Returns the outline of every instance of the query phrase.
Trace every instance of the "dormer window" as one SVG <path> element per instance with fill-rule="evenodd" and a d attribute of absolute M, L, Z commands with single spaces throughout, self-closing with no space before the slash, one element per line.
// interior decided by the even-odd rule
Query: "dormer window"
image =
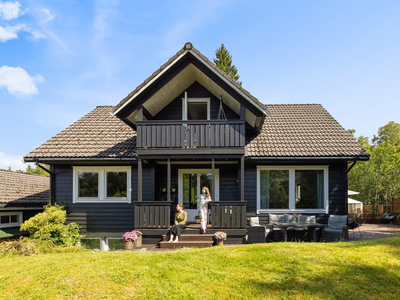
<path fill-rule="evenodd" d="M 187 105 L 185 105 L 185 99 L 182 99 L 182 113 L 182 119 L 185 120 L 210 120 L 210 98 L 187 98 Z"/>

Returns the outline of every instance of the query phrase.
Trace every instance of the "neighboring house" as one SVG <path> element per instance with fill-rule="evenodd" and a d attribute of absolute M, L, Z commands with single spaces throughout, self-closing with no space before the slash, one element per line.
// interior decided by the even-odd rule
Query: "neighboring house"
<path fill-rule="evenodd" d="M 169 226 L 171 216 L 177 203 L 184 204 L 191 220 L 197 215 L 196 200 L 202 186 L 209 186 L 214 201 L 211 205 L 211 224 L 214 229 L 238 229 L 236 242 L 240 242 L 246 224 L 246 216 L 256 215 L 265 216 L 272 212 L 294 212 L 317 215 L 318 222 L 326 222 L 329 214 L 347 214 L 347 175 L 350 163 L 369 159 L 369 155 L 320 104 L 271 105 L 262 103 L 213 64 L 188 42 L 180 51 L 157 70 L 116 106 L 100 106 L 25 156 L 25 161 L 50 164 L 52 175 L 52 199 L 58 203 L 67 202 L 70 210 L 69 220 L 80 224 L 87 237 L 96 238 L 105 250 L 112 239 L 119 237 L 126 231 L 140 227 L 147 235 L 159 239 Z"/>
<path fill-rule="evenodd" d="M 15 235 L 20 235 L 19 226 L 26 220 L 38 213 L 43 211 L 43 206 L 49 202 L 50 196 L 50 181 L 48 176 L 23 173 L 0 169 L 0 238 L 11 237 Z"/>

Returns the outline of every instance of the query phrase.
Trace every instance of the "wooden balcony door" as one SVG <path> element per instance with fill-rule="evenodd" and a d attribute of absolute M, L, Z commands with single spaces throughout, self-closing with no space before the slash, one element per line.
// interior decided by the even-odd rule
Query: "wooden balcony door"
<path fill-rule="evenodd" d="M 179 186 L 178 195 L 178 203 L 183 204 L 188 215 L 188 221 L 193 222 L 198 214 L 197 209 L 197 198 L 200 194 L 203 186 L 207 186 L 212 194 L 212 169 L 179 169 L 178 173 L 179 177 L 178 188 Z M 219 201 L 219 170 L 215 168 L 215 199 L 211 199 L 214 201 Z"/>

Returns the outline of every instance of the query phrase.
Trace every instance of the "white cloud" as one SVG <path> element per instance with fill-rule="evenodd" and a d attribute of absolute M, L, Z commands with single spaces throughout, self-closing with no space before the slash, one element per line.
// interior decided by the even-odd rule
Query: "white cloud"
<path fill-rule="evenodd" d="M 0 2 L 0 18 L 7 21 L 18 18 L 20 14 L 20 10 L 21 4 L 20 6 L 19 2 L 15 1 L 16 2 Z"/>
<path fill-rule="evenodd" d="M 51 13 L 49 9 L 45 8 L 43 8 L 39 10 L 38 13 L 40 17 L 40 21 L 39 21 L 42 25 L 46 25 L 49 22 L 55 18 L 55 15 Z"/>
<path fill-rule="evenodd" d="M 35 84 L 36 82 L 39 83 L 45 81 L 41 75 L 36 75 L 31 77 L 23 68 L 19 67 L 13 68 L 15 67 L 10 67 L 5 65 L 5 66 L 0 67 L 0 87 L 5 87 L 9 93 L 19 96 L 28 96 L 40 93 L 39 92 Z"/>
<path fill-rule="evenodd" d="M 21 156 L 16 156 L 4 153 L 0 151 L 0 169 L 7 169 L 10 165 L 14 171 L 19 169 L 24 170 L 27 168 L 27 164 L 24 164 L 22 160 L 23 160 L 23 157 Z"/>
<path fill-rule="evenodd" d="M 12 26 L 8 26 L 4 27 L 0 26 L 0 42 L 4 42 L 3 43 L 9 40 L 18 38 L 18 32 L 22 30 L 26 30 L 25 31 L 29 30 L 27 26 L 23 24 L 19 24 Z"/>

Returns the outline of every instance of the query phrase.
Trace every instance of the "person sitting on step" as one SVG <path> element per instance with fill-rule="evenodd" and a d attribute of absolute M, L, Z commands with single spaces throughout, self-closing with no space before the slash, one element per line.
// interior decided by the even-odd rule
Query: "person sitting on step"
<path fill-rule="evenodd" d="M 186 229 L 187 216 L 187 212 L 183 211 L 184 208 L 182 204 L 178 204 L 176 207 L 177 211 L 175 214 L 174 225 L 171 226 L 170 233 L 170 238 L 168 242 L 173 242 L 175 243 L 179 241 L 179 238 L 184 230 Z M 174 237 L 176 237 L 175 239 L 174 241 Z"/>

